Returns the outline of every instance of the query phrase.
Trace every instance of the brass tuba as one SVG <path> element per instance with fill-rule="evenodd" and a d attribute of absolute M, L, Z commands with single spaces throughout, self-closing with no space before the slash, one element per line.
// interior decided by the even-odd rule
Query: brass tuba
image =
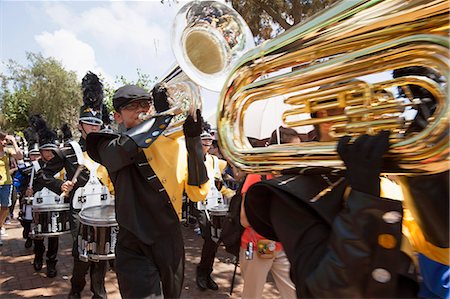
<path fill-rule="evenodd" d="M 194 115 L 195 109 L 201 109 L 202 102 L 199 86 L 215 91 L 220 91 L 227 76 L 238 60 L 247 50 L 254 47 L 253 37 L 249 28 L 240 15 L 232 8 L 222 3 L 214 1 L 192 1 L 183 6 L 176 15 L 172 28 L 171 38 L 172 42 L 172 50 L 179 65 L 173 66 L 161 82 L 168 90 L 170 109 L 161 113 L 150 112 L 141 114 L 140 119 L 147 119 L 169 114 L 174 116 L 168 128 L 163 134 L 167 135 L 179 131 L 181 125 L 189 114 Z"/>
<path fill-rule="evenodd" d="M 221 93 L 217 118 L 220 145 L 225 158 L 246 172 L 301 172 L 311 168 L 340 169 L 345 167 L 336 152 L 336 141 L 323 142 L 315 141 L 292 144 L 273 145 L 262 148 L 253 148 L 244 133 L 244 120 L 249 107 L 258 101 L 270 101 L 276 97 L 283 97 L 286 108 L 282 115 L 282 125 L 293 127 L 308 125 L 317 125 L 325 122 L 332 123 L 331 134 L 336 138 L 343 135 L 358 136 L 365 133 L 373 134 L 383 129 L 391 130 L 391 146 L 382 173 L 399 174 L 434 173 L 449 170 L 449 109 L 448 94 L 449 72 L 449 6 L 446 0 L 355 0 L 340 2 L 312 18 L 296 26 L 274 39 L 266 42 L 245 54 L 229 76 Z M 427 119 L 424 128 L 416 132 L 409 132 L 408 128 L 415 121 L 404 116 L 409 109 L 420 113 L 420 107 L 427 104 L 420 97 L 410 91 L 412 87 L 425 89 L 436 105 L 434 112 Z M 392 78 L 392 71 L 410 67 L 421 67 L 433 71 L 437 79 L 433 80 L 423 75 L 410 75 Z M 318 110 L 337 108 L 343 108 L 343 114 L 323 119 L 308 117 Z M 369 83 L 367 76 L 383 78 Z M 406 96 L 398 96 L 400 88 Z M 306 120 L 301 119 L 300 115 L 307 116 Z"/>

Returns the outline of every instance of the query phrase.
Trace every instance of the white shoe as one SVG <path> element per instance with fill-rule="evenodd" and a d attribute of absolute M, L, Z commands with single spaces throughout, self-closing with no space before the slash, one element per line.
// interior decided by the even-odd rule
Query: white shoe
<path fill-rule="evenodd" d="M 7 232 L 6 234 L 6 230 L 3 226 L 0 230 L 0 235 L 3 236 L 8 236 Z"/>

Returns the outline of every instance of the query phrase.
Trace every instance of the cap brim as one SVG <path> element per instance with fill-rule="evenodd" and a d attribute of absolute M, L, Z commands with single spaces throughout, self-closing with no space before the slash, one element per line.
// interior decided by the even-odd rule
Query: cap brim
<path fill-rule="evenodd" d="M 46 143 L 48 144 L 44 144 L 39 146 L 39 150 L 51 150 L 56 149 L 59 147 L 55 144 L 51 143 Z"/>
<path fill-rule="evenodd" d="M 80 122 L 91 125 L 95 125 L 99 126 L 103 125 L 103 121 L 97 118 L 93 117 L 83 117 L 79 119 Z"/>

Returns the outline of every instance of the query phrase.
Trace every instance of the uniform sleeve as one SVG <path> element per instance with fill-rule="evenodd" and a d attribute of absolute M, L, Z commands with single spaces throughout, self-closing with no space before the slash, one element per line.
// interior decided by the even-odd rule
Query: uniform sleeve
<path fill-rule="evenodd" d="M 54 175 L 59 172 L 64 168 L 64 161 L 56 154 L 53 159 L 52 159 L 42 168 L 36 173 L 33 184 L 33 190 L 38 191 L 45 187 L 58 194 L 61 193 L 61 186 L 64 182 L 63 180 L 55 178 Z"/>
<path fill-rule="evenodd" d="M 296 274 L 297 287 L 301 289 L 305 297 L 317 298 L 336 297 L 398 297 L 403 291 L 413 298 L 416 290 L 414 281 L 400 278 L 401 269 L 408 268 L 410 261 L 406 255 L 400 251 L 402 214 L 401 202 L 377 197 L 353 190 L 350 195 L 345 208 L 338 214 L 333 223 L 331 232 L 328 239 L 320 244 L 321 249 L 318 253 L 311 252 L 310 259 L 303 259 L 301 264 L 297 263 L 302 259 L 294 259 L 293 262 Z M 294 253 L 295 248 L 289 248 L 289 256 L 299 256 Z M 303 278 L 297 274 L 302 266 Z M 306 235 L 312 235 L 314 231 L 308 231 Z"/>
<path fill-rule="evenodd" d="M 187 195 L 190 200 L 196 202 L 201 201 L 205 199 L 209 191 L 210 187 L 210 182 L 209 180 L 205 183 L 200 186 L 201 187 L 196 186 L 188 185 L 186 179 L 185 190 L 185 191 Z"/>
<path fill-rule="evenodd" d="M 100 158 L 99 162 L 107 168 L 111 172 L 115 172 L 126 166 L 131 164 L 135 162 L 135 157 L 139 152 L 139 148 L 133 140 L 127 136 L 123 135 L 111 140 L 106 139 L 98 143 L 98 151 Z"/>

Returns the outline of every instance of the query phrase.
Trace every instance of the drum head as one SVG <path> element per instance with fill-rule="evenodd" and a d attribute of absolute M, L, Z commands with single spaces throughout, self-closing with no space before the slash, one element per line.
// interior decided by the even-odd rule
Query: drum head
<path fill-rule="evenodd" d="M 217 205 L 219 206 L 215 206 L 208 210 L 211 215 L 225 216 L 227 214 L 228 210 L 228 205 Z"/>
<path fill-rule="evenodd" d="M 70 204 L 66 203 L 61 203 L 63 204 L 53 204 L 37 205 L 33 205 L 32 208 L 33 212 L 39 212 L 58 211 L 62 211 L 69 210 L 70 208 Z"/>
<path fill-rule="evenodd" d="M 102 205 L 100 206 L 89 207 L 82 210 L 79 214 L 80 219 L 81 223 L 89 225 L 98 226 L 113 226 L 117 225 L 115 217 L 115 205 Z"/>

